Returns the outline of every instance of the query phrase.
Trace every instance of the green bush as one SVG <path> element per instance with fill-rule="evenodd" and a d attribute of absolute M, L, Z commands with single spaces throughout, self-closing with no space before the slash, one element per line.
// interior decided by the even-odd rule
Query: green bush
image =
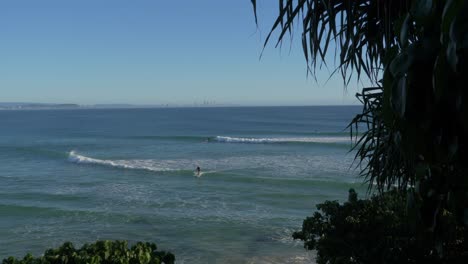
<path fill-rule="evenodd" d="M 412 216 L 412 211 L 407 209 L 407 193 L 394 190 L 386 192 L 381 195 L 377 195 L 365 200 L 359 200 L 355 191 L 350 189 L 348 202 L 341 204 L 335 201 L 330 201 L 317 205 L 318 212 L 304 220 L 302 230 L 293 234 L 294 239 L 300 239 L 304 241 L 304 247 L 309 250 L 317 249 L 317 264 L 330 263 L 468 263 L 468 230 L 461 225 L 457 225 L 453 215 L 446 213 L 442 223 L 448 231 L 442 241 L 438 245 L 431 231 L 423 229 L 419 226 L 413 225 L 414 221 L 408 221 Z"/>
<path fill-rule="evenodd" d="M 168 252 L 161 251 L 157 251 L 157 246 L 153 243 L 146 243 L 138 242 L 129 249 L 126 241 L 104 241 L 98 241 L 92 244 L 86 244 L 76 250 L 72 243 L 68 242 L 56 249 L 50 249 L 45 251 L 44 256 L 38 257 L 34 257 L 28 253 L 23 259 L 19 259 L 12 257 L 3 260 L 2 264 L 83 264 L 87 263 L 94 264 L 109 264 L 113 263 L 132 264 L 172 264 L 176 261 L 174 255 Z"/>

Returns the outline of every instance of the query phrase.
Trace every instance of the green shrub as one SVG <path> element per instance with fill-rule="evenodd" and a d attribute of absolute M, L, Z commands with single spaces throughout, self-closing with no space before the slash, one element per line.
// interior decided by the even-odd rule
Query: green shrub
<path fill-rule="evenodd" d="M 407 208 L 407 193 L 392 190 L 365 200 L 358 200 L 355 191 L 350 189 L 348 202 L 341 204 L 335 201 L 330 201 L 317 205 L 318 212 L 304 220 L 302 230 L 293 234 L 294 239 L 300 239 L 304 241 L 304 247 L 309 250 L 317 249 L 317 263 L 321 264 L 328 263 L 458 263 L 468 263 L 468 230 L 462 226 L 458 225 L 449 212 L 444 212 L 446 216 L 441 223 L 448 232 L 436 249 L 434 233 L 424 229 L 419 225 L 413 225 L 414 221 L 409 221 L 413 211 Z"/>
<path fill-rule="evenodd" d="M 28 253 L 23 259 L 19 259 L 12 257 L 3 260 L 2 264 L 83 264 L 87 263 L 94 264 L 109 264 L 113 263 L 132 264 L 173 264 L 175 260 L 174 255 L 168 252 L 161 251 L 157 251 L 157 246 L 153 243 L 146 243 L 138 242 L 129 249 L 126 241 L 98 241 L 92 244 L 86 244 L 77 250 L 70 241 L 65 243 L 57 249 L 49 249 L 45 251 L 44 256 L 38 257 L 34 257 Z"/>

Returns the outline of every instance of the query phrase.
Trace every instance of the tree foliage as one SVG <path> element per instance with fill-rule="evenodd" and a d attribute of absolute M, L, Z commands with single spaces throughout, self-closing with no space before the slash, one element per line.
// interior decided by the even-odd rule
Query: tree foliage
<path fill-rule="evenodd" d="M 365 200 L 358 200 L 355 192 L 351 188 L 348 202 L 341 204 L 335 201 L 330 201 L 317 205 L 318 212 L 304 220 L 302 230 L 294 233 L 293 238 L 304 240 L 304 247 L 308 249 L 317 249 L 317 264 L 334 263 L 340 264 L 357 263 L 468 263 L 468 229 L 461 225 L 457 225 L 453 215 L 446 213 L 442 219 L 451 225 L 441 241 L 441 250 L 437 249 L 430 232 L 426 231 L 422 233 L 408 220 L 409 216 L 406 207 L 407 202 L 406 194 L 397 190 L 392 190 Z M 445 251 L 445 255 L 440 255 L 437 251 Z"/>
<path fill-rule="evenodd" d="M 357 158 L 362 166 L 362 174 L 367 180 L 370 188 L 376 187 L 380 193 L 395 185 L 399 190 L 414 189 L 413 196 L 409 202 L 411 210 L 417 212 L 412 221 L 422 221 L 422 227 L 433 231 L 435 236 L 442 236 L 445 228 L 441 223 L 444 212 L 452 213 L 459 224 L 468 224 L 468 39 L 468 1 L 462 0 L 279 0 L 279 13 L 265 42 L 269 43 L 273 34 L 278 33 L 278 43 L 284 40 L 293 30 L 297 22 L 303 31 L 301 37 L 304 55 L 313 74 L 318 62 L 325 62 L 325 57 L 330 51 L 330 44 L 334 43 L 336 48 L 332 50 L 337 58 L 338 66 L 346 86 L 354 73 L 358 79 L 366 77 L 374 86 L 365 88 L 357 95 L 363 104 L 363 111 L 353 119 L 350 125 L 352 135 L 361 126 L 367 127 L 360 138 L 356 135 Z M 251 0 L 255 8 L 257 1 Z"/>
<path fill-rule="evenodd" d="M 172 264 L 176 261 L 174 255 L 168 252 L 161 251 L 157 251 L 157 246 L 153 243 L 148 243 L 138 242 L 129 249 L 126 241 L 97 241 L 96 243 L 83 245 L 80 249 L 76 249 L 71 242 L 67 242 L 58 248 L 46 250 L 43 256 L 39 257 L 34 257 L 29 253 L 22 259 L 18 259 L 14 257 L 10 257 L 3 260 L 2 264 L 92 264 L 112 264 L 116 263 L 123 264 Z"/>

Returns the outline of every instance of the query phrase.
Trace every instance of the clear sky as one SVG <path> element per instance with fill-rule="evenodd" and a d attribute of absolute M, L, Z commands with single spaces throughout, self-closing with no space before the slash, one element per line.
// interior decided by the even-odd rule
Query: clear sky
<path fill-rule="evenodd" d="M 190 104 L 207 100 L 219 103 L 247 105 L 295 105 L 356 104 L 355 94 L 357 85 L 351 84 L 346 93 L 338 76 L 327 82 L 330 70 L 324 68 L 318 72 L 318 83 L 306 73 L 306 67 L 298 37 L 294 44 L 284 43 L 282 48 L 274 49 L 273 45 L 265 50 L 263 57 L 259 59 L 264 40 L 277 12 L 277 1 L 267 0 L 259 1 L 259 28 L 255 24 L 250 0 L 81 0 L 1 0 L 0 8 L 0 102 L 27 102 L 92 104 L 105 103 L 154 104 Z"/>

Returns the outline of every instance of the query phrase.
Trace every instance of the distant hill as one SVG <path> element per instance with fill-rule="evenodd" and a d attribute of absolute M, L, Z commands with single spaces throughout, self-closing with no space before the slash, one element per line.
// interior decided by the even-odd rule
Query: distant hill
<path fill-rule="evenodd" d="M 67 103 L 59 104 L 34 103 L 26 103 L 20 102 L 4 103 L 0 102 L 0 110 L 20 110 L 24 109 L 24 110 L 45 109 L 73 109 L 80 108 L 80 105 L 76 104 Z"/>

